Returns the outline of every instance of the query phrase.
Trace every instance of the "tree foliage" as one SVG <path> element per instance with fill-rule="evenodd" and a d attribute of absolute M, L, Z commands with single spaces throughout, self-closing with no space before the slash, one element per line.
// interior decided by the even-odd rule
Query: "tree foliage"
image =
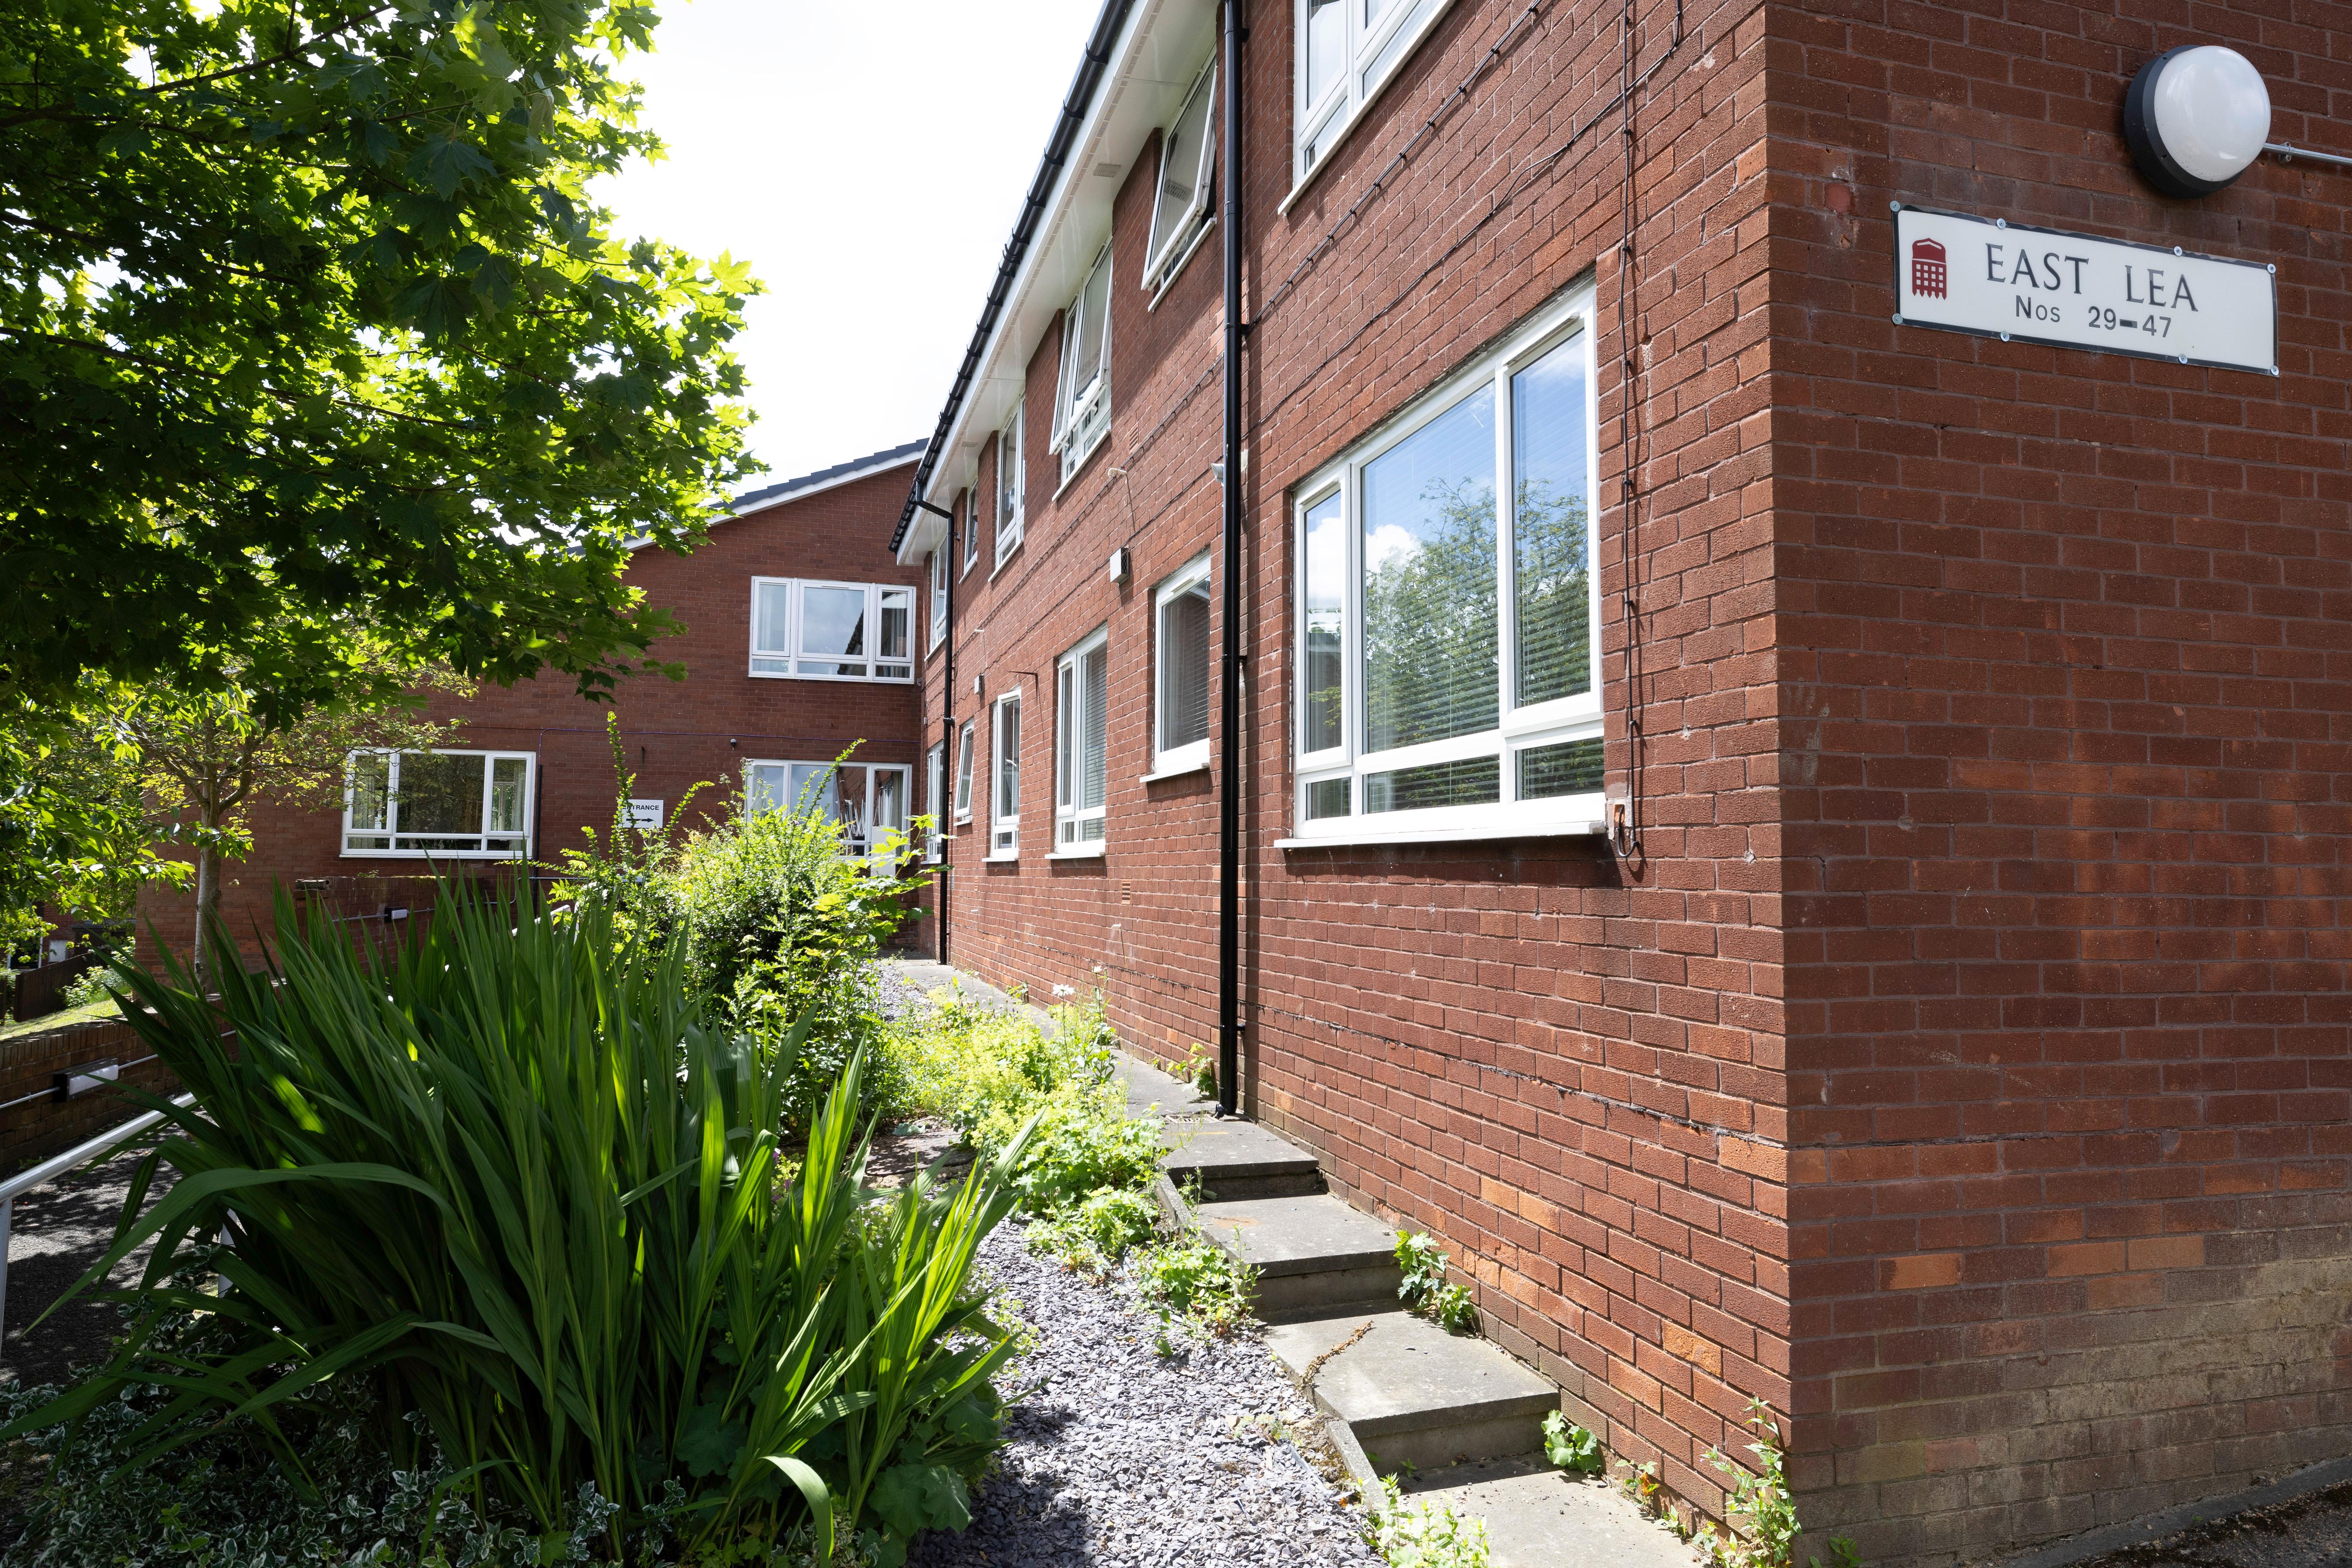
<path fill-rule="evenodd" d="M 20 698 L 0 700 L 0 952 L 47 930 L 41 906 L 48 903 L 61 914 L 118 914 L 128 909 L 143 879 L 182 879 L 187 868 L 163 859 L 155 852 L 135 763 L 76 709 L 50 707 Z"/>
<path fill-rule="evenodd" d="M 0 0 L 0 682 L 55 700 L 89 670 L 205 686 L 241 658 L 239 683 L 272 710 L 343 689 L 334 616 L 356 616 L 400 654 L 503 681 L 557 668 L 598 691 L 671 623 L 621 581 L 631 540 L 689 546 L 711 500 L 745 473 L 741 374 L 728 348 L 752 283 L 742 265 L 613 238 L 587 182 L 658 150 L 616 65 L 649 43 L 654 10 L 633 0 Z"/>

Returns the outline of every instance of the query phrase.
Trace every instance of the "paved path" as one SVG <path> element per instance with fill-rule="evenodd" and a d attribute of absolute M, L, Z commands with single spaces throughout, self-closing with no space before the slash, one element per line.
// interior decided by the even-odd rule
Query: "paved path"
<path fill-rule="evenodd" d="M 9 1247 L 5 1335 L 0 1335 L 0 1384 L 60 1383 L 73 1364 L 99 1360 L 107 1353 L 121 1320 L 113 1304 L 81 1299 L 27 1334 L 25 1331 L 108 1251 L 138 1157 L 136 1151 L 101 1165 L 85 1167 L 17 1197 L 15 1203 Z M 144 1248 L 116 1269 L 112 1279 L 120 1285 L 133 1282 L 147 1256 Z M 148 1199 L 150 1206 L 169 1190 L 174 1177 L 167 1167 L 159 1171 Z"/>

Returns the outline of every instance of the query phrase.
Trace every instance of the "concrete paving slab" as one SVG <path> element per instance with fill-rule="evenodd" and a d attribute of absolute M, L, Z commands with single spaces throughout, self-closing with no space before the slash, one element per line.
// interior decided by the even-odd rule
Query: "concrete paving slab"
<path fill-rule="evenodd" d="M 1423 1472 L 1400 1483 L 1404 1494 L 1436 1498 L 1486 1521 L 1492 1551 L 1491 1568 L 1693 1568 L 1695 1554 L 1610 1485 L 1571 1479 L 1539 1458 L 1484 1461 Z"/>
<path fill-rule="evenodd" d="M 1190 1191 L 1196 1184 L 1207 1202 L 1219 1203 L 1260 1198 L 1313 1195 L 1324 1191 L 1318 1158 L 1262 1126 L 1237 1119 L 1213 1120 L 1200 1118 L 1169 1121 L 1164 1126 L 1162 1169 L 1179 1187 Z"/>
<path fill-rule="evenodd" d="M 1396 1234 L 1388 1226 L 1327 1194 L 1309 1196 L 1252 1200 L 1205 1205 L 1195 1211 L 1204 1231 L 1266 1277 L 1292 1276 L 1384 1262 L 1392 1265 Z"/>
<path fill-rule="evenodd" d="M 1200 1095 L 1192 1085 L 1183 1082 L 1148 1061 L 1121 1051 L 1117 1059 L 1116 1073 L 1127 1091 L 1127 1112 L 1130 1117 L 1152 1113 L 1171 1119 L 1206 1118 L 1215 1110 L 1215 1099 Z"/>

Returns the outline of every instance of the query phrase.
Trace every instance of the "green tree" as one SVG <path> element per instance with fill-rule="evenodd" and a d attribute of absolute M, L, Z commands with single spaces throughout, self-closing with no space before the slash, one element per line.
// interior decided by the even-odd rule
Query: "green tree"
<path fill-rule="evenodd" d="M 155 851 L 135 763 L 78 710 L 21 699 L 0 700 L 0 955 L 46 931 L 45 903 L 64 914 L 119 914 L 128 910 L 142 881 L 184 879 L 188 868 L 161 858 Z"/>
<path fill-rule="evenodd" d="M 648 46 L 655 11 L 635 0 L 0 0 L 0 688 L 60 701 L 89 670 L 194 689 L 235 683 L 271 712 L 346 694 L 359 669 L 337 640 L 341 617 L 357 620 L 402 658 L 504 681 L 555 668 L 599 691 L 672 624 L 621 580 L 632 540 L 690 548 L 711 500 L 747 473 L 740 369 L 727 349 L 754 284 L 741 264 L 698 261 L 656 241 L 619 242 L 586 194 L 591 179 L 660 151 L 617 64 Z"/>

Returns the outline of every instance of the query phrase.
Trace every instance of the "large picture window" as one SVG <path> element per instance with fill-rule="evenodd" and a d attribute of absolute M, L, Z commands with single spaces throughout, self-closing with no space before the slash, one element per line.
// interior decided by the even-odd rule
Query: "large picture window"
<path fill-rule="evenodd" d="M 1302 181 L 1319 163 L 1371 98 L 1444 10 L 1449 0 L 1297 0 L 1297 24 L 1294 179 Z"/>
<path fill-rule="evenodd" d="M 1024 419 L 1018 406 L 999 438 L 998 450 L 995 560 L 1001 565 L 1021 541 L 1024 526 L 1025 476 L 1023 442 Z"/>
<path fill-rule="evenodd" d="M 1209 689 L 1211 678 L 1210 562 L 1204 554 L 1161 585 L 1155 595 L 1154 746 L 1152 772 L 1156 774 L 1181 772 L 1208 765 Z"/>
<path fill-rule="evenodd" d="M 1589 289 L 1542 315 L 1496 353 L 1459 375 L 1416 410 L 1303 488 L 1297 510 L 1297 837 L 1369 838 L 1578 828 L 1601 816 L 1601 752 L 1591 530 L 1595 431 Z"/>
<path fill-rule="evenodd" d="M 1018 856 L 1019 846 L 1021 726 L 1021 700 L 1017 691 L 999 698 L 993 707 L 992 744 L 991 858 L 1011 858 Z"/>
<path fill-rule="evenodd" d="M 773 578 L 753 578 L 750 672 L 754 676 L 792 679 L 909 681 L 913 679 L 911 647 L 914 589 L 905 587 Z"/>
<path fill-rule="evenodd" d="M 1057 662 L 1055 723 L 1055 852 L 1066 854 L 1098 853 L 1104 842 L 1107 793 L 1107 729 L 1108 672 L 1107 632 L 1097 632 Z"/>
<path fill-rule="evenodd" d="M 813 811 L 841 826 L 845 855 L 864 856 L 882 847 L 889 834 L 906 832 L 910 767 L 893 764 L 844 764 L 829 762 L 754 761 L 746 763 L 747 806 L 753 814 L 779 809 Z"/>
<path fill-rule="evenodd" d="M 438 856 L 453 858 L 512 858 L 527 855 L 530 846 L 533 756 L 530 753 L 468 751 L 408 752 L 362 751 L 348 758 L 342 853 L 348 856 Z"/>
<path fill-rule="evenodd" d="M 1095 261 L 1082 287 L 1065 313 L 1063 342 L 1052 444 L 1060 455 L 1062 478 L 1066 483 L 1108 432 L 1109 418 L 1109 297 L 1111 254 L 1108 242 Z"/>
<path fill-rule="evenodd" d="M 1182 262 L 1207 226 L 1211 183 L 1214 159 L 1210 126 L 1214 97 L 1214 63 L 1202 73 L 1163 138 L 1160 173 L 1142 285 L 1147 289 L 1158 289 Z"/>

